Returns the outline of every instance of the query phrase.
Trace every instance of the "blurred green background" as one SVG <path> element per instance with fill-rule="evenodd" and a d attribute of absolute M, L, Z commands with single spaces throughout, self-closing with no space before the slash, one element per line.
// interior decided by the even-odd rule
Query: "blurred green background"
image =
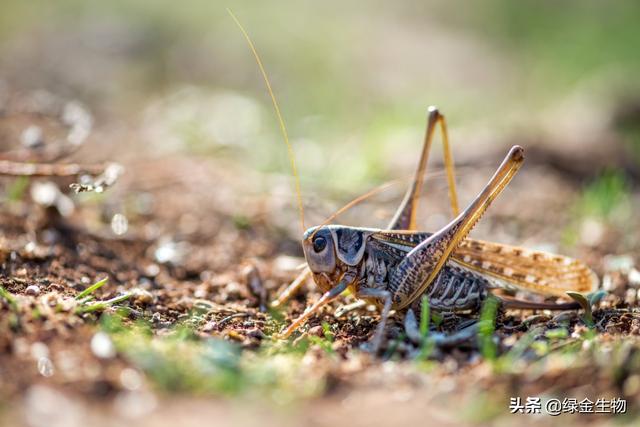
<path fill-rule="evenodd" d="M 559 121 L 559 132 L 591 132 L 588 123 L 601 107 L 640 100 L 640 25 L 640 2 L 493 0 L 469 2 L 431 1 L 396 2 L 372 1 L 225 2 L 200 0 L 113 1 L 77 0 L 38 1 L 3 0 L 0 10 L 0 76 L 11 89 L 44 89 L 86 102 L 98 116 L 98 125 L 120 120 L 138 128 L 158 153 L 180 151 L 218 157 L 233 156 L 260 170 L 288 173 L 288 162 L 268 97 L 252 55 L 225 9 L 231 7 L 252 36 L 264 60 L 290 131 L 300 166 L 304 186 L 320 183 L 330 189 L 367 188 L 392 176 L 408 176 L 419 150 L 427 106 L 436 104 L 447 114 L 456 154 L 463 162 L 473 155 L 476 139 L 503 141 Z M 625 138 L 637 142 L 637 124 L 633 121 L 625 129 Z"/>

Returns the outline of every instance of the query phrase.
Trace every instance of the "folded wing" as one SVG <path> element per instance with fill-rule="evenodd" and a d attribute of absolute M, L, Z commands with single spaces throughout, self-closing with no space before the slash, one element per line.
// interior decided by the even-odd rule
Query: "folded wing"
<path fill-rule="evenodd" d="M 578 260 L 560 255 L 526 249 L 519 247 L 471 239 L 465 239 L 452 255 L 452 261 L 464 267 L 490 277 L 492 283 L 497 287 L 509 289 L 518 289 L 537 293 L 562 297 L 566 297 L 566 291 L 585 293 L 595 290 L 598 286 L 598 279 L 594 272 L 584 263 Z"/>

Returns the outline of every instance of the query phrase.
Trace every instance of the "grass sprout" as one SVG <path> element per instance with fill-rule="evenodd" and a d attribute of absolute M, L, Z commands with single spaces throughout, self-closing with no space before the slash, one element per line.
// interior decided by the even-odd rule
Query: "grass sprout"
<path fill-rule="evenodd" d="M 18 304 L 16 297 L 0 285 L 0 298 L 6 300 L 9 305 L 11 312 L 9 316 L 9 323 L 12 329 L 16 330 L 20 329 L 21 325 L 21 320 L 20 320 Z"/>
<path fill-rule="evenodd" d="M 100 288 L 108 282 L 108 277 L 105 277 L 94 284 L 90 286 L 80 293 L 74 298 L 77 300 L 81 300 L 86 297 L 90 295 L 98 289 Z"/>
<path fill-rule="evenodd" d="M 422 297 L 421 305 L 420 328 L 420 332 L 423 338 L 427 338 L 429 333 L 430 321 L 430 307 L 427 295 Z"/>
<path fill-rule="evenodd" d="M 566 294 L 579 304 L 584 311 L 584 312 L 581 316 L 581 320 L 590 328 L 594 328 L 595 326 L 591 307 L 592 305 L 589 299 L 584 295 L 580 293 L 567 291 Z"/>
<path fill-rule="evenodd" d="M 29 186 L 30 182 L 30 178 L 27 176 L 18 176 L 9 186 L 7 190 L 7 199 L 11 202 L 16 202 L 22 200 Z"/>
<path fill-rule="evenodd" d="M 126 293 L 108 300 L 95 302 L 96 303 L 82 305 L 76 308 L 76 314 L 80 314 L 93 312 L 98 311 L 102 311 L 109 307 L 129 299 L 133 295 L 130 293 Z"/>
<path fill-rule="evenodd" d="M 421 306 L 421 311 L 419 329 L 422 340 L 420 350 L 416 358 L 418 360 L 427 360 L 435 348 L 435 344 L 429 335 L 429 331 L 431 319 L 430 304 L 426 295 L 422 297 Z"/>
<path fill-rule="evenodd" d="M 0 285 L 0 297 L 6 300 L 9 305 L 15 310 L 17 307 L 17 301 L 14 295 L 7 291 L 4 287 Z"/>
<path fill-rule="evenodd" d="M 498 300 L 494 297 L 490 297 L 485 300 L 482 308 L 479 323 L 478 336 L 481 353 L 486 360 L 495 361 L 497 354 L 497 347 L 493 339 L 493 334 L 495 330 L 495 323 L 498 305 Z"/>
<path fill-rule="evenodd" d="M 119 312 L 101 315 L 101 329 L 110 335 L 119 354 L 141 371 L 161 390 L 171 392 L 182 392 L 195 395 L 234 396 L 251 395 L 260 396 L 279 404 L 286 404 L 299 398 L 317 396 L 325 390 L 325 378 L 303 362 L 303 353 L 288 343 L 284 346 L 279 342 L 265 341 L 257 352 L 244 351 L 238 344 L 218 338 L 200 336 L 188 322 L 174 326 L 160 336 L 155 334 L 147 321 L 130 322 Z"/>

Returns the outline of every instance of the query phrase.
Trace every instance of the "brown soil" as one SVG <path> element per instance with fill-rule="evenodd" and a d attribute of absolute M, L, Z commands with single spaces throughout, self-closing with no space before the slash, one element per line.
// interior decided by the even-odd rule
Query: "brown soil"
<path fill-rule="evenodd" d="M 539 357 L 529 348 L 505 372 L 495 372 L 481 356 L 476 340 L 435 351 L 428 369 L 411 361 L 418 348 L 405 339 L 397 340 L 402 331 L 399 320 L 389 328 L 386 346 L 376 358 L 358 351 L 358 346 L 369 339 L 376 324 L 377 312 L 364 309 L 335 318 L 333 312 L 343 301 L 326 308 L 309 322 L 306 333 L 322 335 L 321 324 L 329 324 L 337 357 L 330 357 L 315 345 L 304 356 L 309 369 L 326 380 L 325 391 L 316 397 L 273 408 L 269 399 L 205 397 L 167 394 L 147 383 L 148 395 L 126 389 L 121 375 L 132 363 L 121 355 L 100 359 L 90 347 L 102 311 L 75 315 L 78 303 L 73 296 L 105 276 L 109 282 L 95 294 L 102 301 L 128 291 L 134 294 L 126 304 L 130 324 L 141 318 L 150 322 L 154 334 L 162 335 L 198 310 L 206 314 L 194 327 L 198 335 L 237 342 L 247 352 L 256 351 L 279 326 L 263 308 L 297 274 L 296 266 L 303 262 L 296 238 L 296 213 L 292 202 L 250 192 L 251 182 L 236 179 L 234 167 L 214 161 L 174 155 L 153 158 L 141 147 L 117 157 L 117 147 L 113 154 L 128 170 L 120 182 L 98 199 L 91 196 L 77 199 L 74 212 L 65 218 L 54 208 L 37 205 L 27 191 L 18 201 L 5 200 L 0 211 L 0 284 L 18 299 L 18 310 L 3 298 L 0 303 L 0 394 L 4 402 L 3 421 L 8 425 L 91 425 L 126 424 L 132 420 L 138 425 L 194 425 L 206 418 L 220 424 L 364 425 L 415 424 L 430 420 L 442 425 L 457 425 L 491 419 L 494 411 L 508 417 L 508 396 L 560 395 L 579 398 L 627 397 L 631 411 L 640 398 L 638 286 L 626 272 L 604 262 L 604 255 L 638 249 L 624 244 L 620 229 L 604 224 L 595 244 L 579 244 L 574 254 L 592 265 L 601 278 L 606 275 L 609 294 L 594 312 L 599 352 L 583 349 L 577 359 L 566 359 L 561 348 L 582 345 L 577 337 L 587 330 L 576 311 L 559 313 L 518 311 L 500 312 L 496 329 L 499 352 L 508 351 L 518 339 L 535 329 L 535 339 L 549 345 L 558 356 L 550 356 L 544 369 L 533 363 Z M 477 237 L 536 245 L 558 241 L 571 219 L 566 207 L 574 200 L 579 184 L 572 175 L 541 163 L 529 165 L 478 226 Z M 493 170 L 481 165 L 461 175 L 461 197 L 467 201 Z M 391 202 L 374 201 L 356 210 L 355 218 L 363 227 L 375 211 L 390 212 L 402 193 L 398 191 Z M 318 298 L 317 291 L 310 285 L 285 308 L 285 324 L 302 312 L 309 299 Z M 441 179 L 429 187 L 429 201 L 447 200 Z M 562 422 L 603 422 L 604 416 L 562 416 Z M 114 215 L 122 212 L 127 219 L 126 232 L 118 236 Z M 569 336 L 556 341 L 545 333 L 565 325 Z M 445 320 L 439 330 L 452 332 L 462 319 Z M 79 153 L 78 160 L 96 160 L 95 152 Z M 433 202 L 428 210 L 446 212 L 445 204 Z M 42 356 L 54 364 L 51 376 L 42 364 Z M 15 178 L 3 178 L 5 190 L 15 184 Z M 519 415 L 518 423 L 535 423 L 535 419 Z M 57 179 L 60 188 L 65 189 L 72 180 Z M 126 398 L 140 413 L 126 408 Z M 426 222 L 440 219 L 432 212 Z M 390 346 L 396 346 L 390 361 Z"/>

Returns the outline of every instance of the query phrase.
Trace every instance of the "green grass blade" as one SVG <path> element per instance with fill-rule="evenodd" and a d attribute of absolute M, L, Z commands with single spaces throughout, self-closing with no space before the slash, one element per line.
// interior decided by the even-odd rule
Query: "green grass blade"
<path fill-rule="evenodd" d="M 130 298 L 132 294 L 131 293 L 127 293 L 122 295 L 117 296 L 109 300 L 97 302 L 93 304 L 79 307 L 75 310 L 77 314 L 87 313 L 91 312 L 104 310 L 110 306 L 126 300 Z"/>
<path fill-rule="evenodd" d="M 14 296 L 10 293 L 2 286 L 0 286 L 0 297 L 4 298 L 10 305 L 15 306 L 16 302 L 16 300 Z"/>
<path fill-rule="evenodd" d="M 492 361 L 496 359 L 497 355 L 497 350 L 496 345 L 493 340 L 493 334 L 495 330 L 495 323 L 498 305 L 498 300 L 493 297 L 487 298 L 482 307 L 479 324 L 479 329 L 478 334 L 480 342 L 480 346 L 481 352 L 484 358 Z"/>
<path fill-rule="evenodd" d="M 595 324 L 591 308 L 591 305 L 588 299 L 583 294 L 576 292 L 567 291 L 566 294 L 579 304 L 583 309 L 585 313 L 581 316 L 581 320 L 590 328 L 594 328 Z"/>
<path fill-rule="evenodd" d="M 105 277 L 89 287 L 83 291 L 74 298 L 77 300 L 79 300 L 91 294 L 104 285 L 108 282 L 108 277 Z"/>
<path fill-rule="evenodd" d="M 21 176 L 16 178 L 12 184 L 8 187 L 7 192 L 7 197 L 10 202 L 17 202 L 23 198 L 29 186 L 30 180 L 28 176 Z"/>
<path fill-rule="evenodd" d="M 425 294 L 422 299 L 421 304 L 420 330 L 420 332 L 423 338 L 427 337 L 429 332 L 430 316 L 430 307 L 428 298 Z"/>

